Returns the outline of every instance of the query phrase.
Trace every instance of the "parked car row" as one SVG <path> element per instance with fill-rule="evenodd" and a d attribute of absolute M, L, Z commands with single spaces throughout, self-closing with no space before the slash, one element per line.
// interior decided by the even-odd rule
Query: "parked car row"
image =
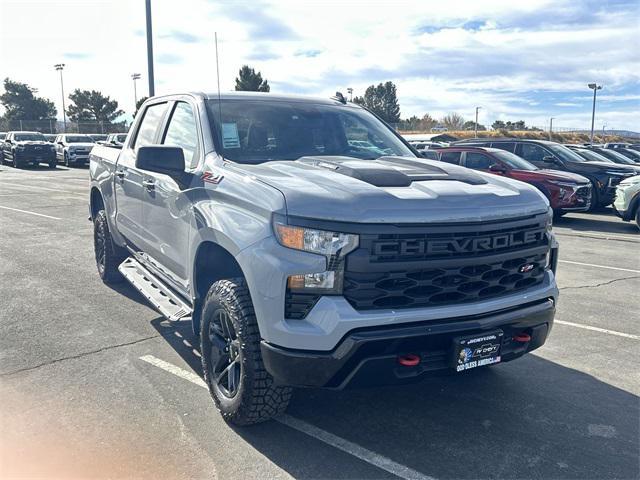
<path fill-rule="evenodd" d="M 612 204 L 615 211 L 625 221 L 635 220 L 640 225 L 640 151 L 618 144 L 594 145 L 563 145 L 548 141 L 506 138 L 479 139 L 475 138 L 451 143 L 447 146 L 441 144 L 419 145 L 415 142 L 410 142 L 423 158 L 440 161 L 515 179 L 533 185 L 547 197 L 556 217 L 572 212 L 589 211 Z"/>
<path fill-rule="evenodd" d="M 39 132 L 21 131 L 13 131 L 11 132 L 0 132 L 0 163 L 7 162 L 18 168 L 45 163 L 51 168 L 55 168 L 58 163 L 62 163 L 67 166 L 88 164 L 90 151 L 97 144 L 120 148 L 122 147 L 122 143 L 126 137 L 126 133 L 118 133 L 106 135 L 94 134 L 43 134 Z"/>

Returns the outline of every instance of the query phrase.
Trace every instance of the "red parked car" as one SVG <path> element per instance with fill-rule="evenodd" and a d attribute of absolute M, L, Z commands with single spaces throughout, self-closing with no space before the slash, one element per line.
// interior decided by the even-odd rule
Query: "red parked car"
<path fill-rule="evenodd" d="M 537 188 L 547 197 L 557 217 L 572 211 L 588 211 L 591 201 L 591 183 L 586 177 L 570 172 L 545 169 L 540 169 L 531 163 L 512 153 L 501 149 L 482 147 L 455 146 L 438 149 L 439 160 L 467 167 L 472 169 L 484 171 L 514 179 L 533 185 Z"/>

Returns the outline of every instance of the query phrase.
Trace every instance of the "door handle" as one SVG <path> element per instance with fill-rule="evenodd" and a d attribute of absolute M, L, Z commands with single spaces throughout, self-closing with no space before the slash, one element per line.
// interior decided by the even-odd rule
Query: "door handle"
<path fill-rule="evenodd" d="M 124 179 L 125 175 L 126 177 L 126 172 L 124 169 L 120 169 L 115 171 L 115 175 L 120 179 Z"/>
<path fill-rule="evenodd" d="M 155 181 L 151 180 L 144 180 L 142 183 L 143 186 L 149 191 L 151 191 L 155 189 Z"/>

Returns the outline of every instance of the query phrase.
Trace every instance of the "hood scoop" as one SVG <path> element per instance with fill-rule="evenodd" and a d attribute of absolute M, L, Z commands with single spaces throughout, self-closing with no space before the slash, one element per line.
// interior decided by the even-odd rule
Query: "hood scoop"
<path fill-rule="evenodd" d="M 349 157 L 333 156 L 325 157 L 302 157 L 298 162 L 329 170 L 364 182 L 377 187 L 410 187 L 412 182 L 436 180 L 457 181 L 473 185 L 479 185 L 488 183 L 481 177 L 471 170 L 466 172 L 460 167 L 448 169 L 443 163 L 443 168 L 432 164 L 404 157 L 397 157 L 393 156 L 381 157 L 376 160 L 362 160 Z"/>

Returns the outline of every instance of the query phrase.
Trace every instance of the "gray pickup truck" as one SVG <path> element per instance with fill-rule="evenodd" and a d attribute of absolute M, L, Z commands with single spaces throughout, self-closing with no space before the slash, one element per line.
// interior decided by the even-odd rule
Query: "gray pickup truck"
<path fill-rule="evenodd" d="M 151 98 L 141 108 L 121 150 L 99 146 L 90 153 L 90 214 L 94 225 L 95 255 L 99 274 L 106 283 L 127 279 L 169 320 L 189 320 L 199 338 L 204 375 L 214 401 L 226 420 L 241 425 L 268 420 L 286 409 L 293 386 L 335 388 L 412 382 L 433 374 L 459 372 L 515 359 L 543 345 L 552 326 L 558 294 L 555 278 L 558 250 L 551 228 L 552 214 L 544 195 L 524 183 L 418 157 L 415 150 L 375 115 L 339 96 L 323 99 L 250 93 L 215 95 L 191 93 Z"/>

